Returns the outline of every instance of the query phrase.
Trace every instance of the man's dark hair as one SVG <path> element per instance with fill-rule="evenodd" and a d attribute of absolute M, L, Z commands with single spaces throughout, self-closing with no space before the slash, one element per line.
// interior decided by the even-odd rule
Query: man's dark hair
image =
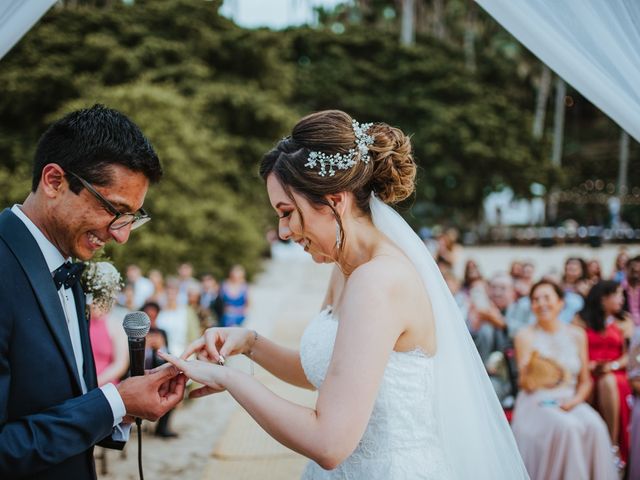
<path fill-rule="evenodd" d="M 640 255 L 638 255 L 632 258 L 627 261 L 627 268 L 633 263 L 640 263 Z"/>
<path fill-rule="evenodd" d="M 153 301 L 148 301 L 142 306 L 141 311 L 145 311 L 150 308 L 155 309 L 158 313 L 161 311 L 161 307 L 160 306 L 157 302 Z"/>
<path fill-rule="evenodd" d="M 50 126 L 40 139 L 35 153 L 32 183 L 32 191 L 36 192 L 45 164 L 56 163 L 67 172 L 71 171 L 90 183 L 102 186 L 111 185 L 110 165 L 121 165 L 135 172 L 141 172 L 154 184 L 162 177 L 162 170 L 158 157 L 149 141 L 143 134 L 139 127 L 123 114 L 99 104 L 89 108 L 71 112 Z M 65 175 L 72 191 L 77 194 L 82 188 L 82 184 L 73 175 Z"/>

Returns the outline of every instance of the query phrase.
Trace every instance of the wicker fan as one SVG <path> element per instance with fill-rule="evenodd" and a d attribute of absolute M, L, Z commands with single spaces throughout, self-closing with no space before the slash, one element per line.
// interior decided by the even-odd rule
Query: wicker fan
<path fill-rule="evenodd" d="M 527 365 L 521 373 L 521 378 L 520 382 L 523 389 L 527 391 L 534 391 L 540 389 L 548 389 L 556 387 L 561 384 L 565 376 L 564 370 L 555 360 L 541 356 L 538 351 L 534 351 Z"/>

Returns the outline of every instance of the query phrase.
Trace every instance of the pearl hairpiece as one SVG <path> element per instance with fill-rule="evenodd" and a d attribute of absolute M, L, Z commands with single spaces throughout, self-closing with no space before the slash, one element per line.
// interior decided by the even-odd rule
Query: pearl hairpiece
<path fill-rule="evenodd" d="M 311 168 L 315 168 L 319 163 L 320 167 L 319 175 L 324 177 L 325 175 L 334 176 L 336 169 L 341 170 L 346 170 L 352 167 L 356 164 L 356 157 L 359 154 L 362 161 L 367 164 L 370 160 L 368 147 L 374 143 L 374 138 L 366 133 L 373 123 L 359 124 L 356 120 L 352 120 L 352 126 L 356 140 L 356 148 L 351 148 L 346 154 L 338 153 L 330 155 L 323 152 L 313 151 L 309 153 L 308 160 L 305 166 Z"/>

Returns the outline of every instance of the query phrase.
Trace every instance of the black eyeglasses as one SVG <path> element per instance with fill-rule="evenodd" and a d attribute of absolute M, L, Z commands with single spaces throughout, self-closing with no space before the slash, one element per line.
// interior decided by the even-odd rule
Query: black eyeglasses
<path fill-rule="evenodd" d="M 70 171 L 65 171 L 74 177 L 96 198 L 97 198 L 108 211 L 116 217 L 110 222 L 108 228 L 111 230 L 118 230 L 130 225 L 132 230 L 136 229 L 148 222 L 151 218 L 147 212 L 142 207 L 136 213 L 122 213 L 110 202 L 97 191 L 94 188 L 91 184 L 76 174 Z"/>

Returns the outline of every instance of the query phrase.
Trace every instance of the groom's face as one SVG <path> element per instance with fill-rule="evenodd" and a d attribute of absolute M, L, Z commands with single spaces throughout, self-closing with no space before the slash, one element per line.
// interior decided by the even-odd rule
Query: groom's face
<path fill-rule="evenodd" d="M 84 188 L 77 194 L 70 190 L 66 179 L 60 183 L 58 195 L 51 200 L 49 214 L 50 219 L 49 238 L 64 256 L 71 256 L 83 260 L 88 260 L 109 241 L 124 243 L 128 240 L 131 228 L 127 226 L 117 230 L 110 229 L 109 225 L 115 216 L 94 195 Z M 122 213 L 135 212 L 141 208 L 150 182 L 142 173 L 133 171 L 121 165 L 111 165 L 110 170 L 112 180 L 108 186 L 94 186 L 95 190 L 118 209 Z"/>

